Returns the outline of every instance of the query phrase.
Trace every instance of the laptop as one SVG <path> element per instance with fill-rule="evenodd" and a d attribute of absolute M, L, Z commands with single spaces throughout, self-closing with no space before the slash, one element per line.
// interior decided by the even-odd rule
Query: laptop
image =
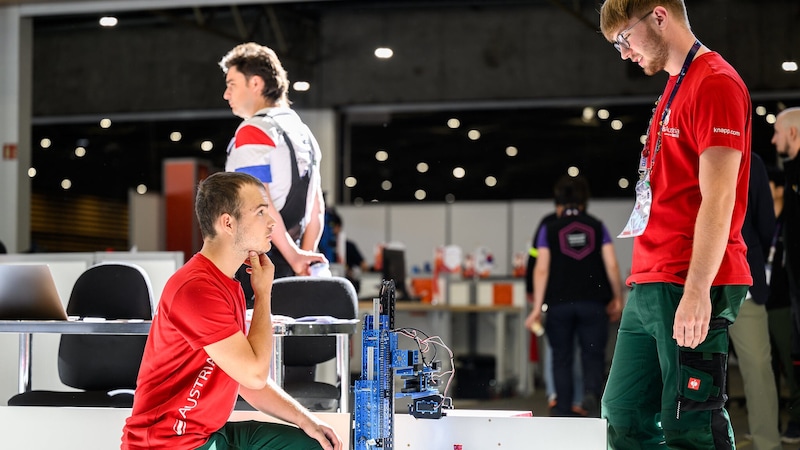
<path fill-rule="evenodd" d="M 14 265 L 0 264 L 0 320 L 67 320 L 67 315 L 58 293 L 48 265 L 43 264 L 37 265 L 24 264 Z"/>

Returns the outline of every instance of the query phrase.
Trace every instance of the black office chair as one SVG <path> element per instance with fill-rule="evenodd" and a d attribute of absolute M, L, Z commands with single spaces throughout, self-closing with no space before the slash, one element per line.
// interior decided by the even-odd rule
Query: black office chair
<path fill-rule="evenodd" d="M 65 335 L 61 336 L 58 354 L 58 369 L 61 382 L 66 385 L 83 391 L 64 391 L 34 390 L 14 395 L 8 402 L 8 406 L 65 406 L 88 407 L 132 407 L 134 390 L 147 336 L 143 335 Z M 125 263 L 102 263 L 91 267 L 81 274 L 73 287 L 67 307 L 67 315 L 72 316 L 112 319 L 138 319 L 151 320 L 153 316 L 153 293 L 148 275 L 137 265 Z"/>
<path fill-rule="evenodd" d="M 342 386 L 339 379 L 336 385 L 315 381 L 317 365 L 336 358 L 336 338 L 319 336 L 289 336 L 284 338 L 284 390 L 305 407 L 313 411 L 326 411 L 335 410 L 339 407 L 340 389 L 349 390 L 349 386 Z M 271 309 L 273 314 L 297 318 L 308 316 L 329 316 L 341 319 L 356 319 L 358 308 L 358 300 L 356 292 L 351 282 L 344 277 L 318 277 L 296 276 L 276 279 L 273 284 Z M 248 405 L 239 402 L 236 409 L 248 409 Z"/>

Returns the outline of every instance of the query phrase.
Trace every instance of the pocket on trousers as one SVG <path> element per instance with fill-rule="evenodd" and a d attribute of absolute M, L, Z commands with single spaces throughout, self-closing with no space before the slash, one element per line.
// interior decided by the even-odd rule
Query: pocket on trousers
<path fill-rule="evenodd" d="M 725 355 L 721 354 L 689 353 L 681 351 L 680 388 L 678 392 L 682 410 L 711 410 L 721 408 L 727 399 L 723 389 L 725 378 L 722 361 Z"/>
<path fill-rule="evenodd" d="M 689 349 L 679 348 L 678 353 L 679 370 L 678 375 L 678 415 L 683 411 L 696 411 L 713 410 L 722 408 L 727 400 L 725 388 L 726 384 L 727 354 L 728 345 L 727 322 L 723 323 L 712 321 L 707 340 L 697 349 Z"/>

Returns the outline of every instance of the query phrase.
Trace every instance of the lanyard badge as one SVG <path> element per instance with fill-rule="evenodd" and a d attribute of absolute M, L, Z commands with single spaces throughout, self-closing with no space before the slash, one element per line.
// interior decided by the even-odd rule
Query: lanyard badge
<path fill-rule="evenodd" d="M 643 234 L 647 226 L 649 220 L 652 201 L 652 192 L 650 184 L 649 171 L 642 179 L 638 180 L 635 187 L 636 195 L 636 201 L 633 210 L 627 223 L 623 230 L 617 237 L 620 238 L 626 238 L 639 236 Z"/>

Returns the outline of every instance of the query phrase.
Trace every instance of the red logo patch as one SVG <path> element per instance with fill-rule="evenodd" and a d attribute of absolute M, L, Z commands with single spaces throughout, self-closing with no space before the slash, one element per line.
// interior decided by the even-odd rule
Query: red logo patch
<path fill-rule="evenodd" d="M 687 388 L 693 390 L 697 391 L 700 389 L 701 381 L 700 379 L 695 378 L 691 377 L 693 378 L 689 378 L 687 386 Z"/>

